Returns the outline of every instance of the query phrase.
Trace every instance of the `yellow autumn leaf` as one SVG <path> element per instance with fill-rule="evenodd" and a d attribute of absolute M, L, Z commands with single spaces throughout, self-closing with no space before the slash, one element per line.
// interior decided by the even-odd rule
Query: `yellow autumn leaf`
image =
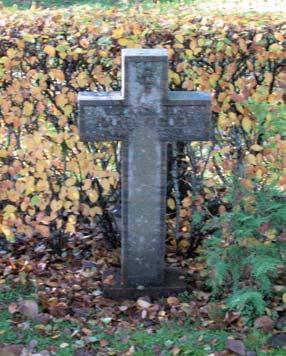
<path fill-rule="evenodd" d="M 86 179 L 82 182 L 84 182 L 82 189 L 85 190 L 89 190 L 91 187 L 91 182 L 92 184 L 91 179 Z"/>
<path fill-rule="evenodd" d="M 45 45 L 44 52 L 50 56 L 55 56 L 56 50 L 53 46 L 49 45 L 47 45 L 46 47 Z"/>
<path fill-rule="evenodd" d="M 253 184 L 251 180 L 249 179 L 244 178 L 242 179 L 241 180 L 241 184 L 246 188 L 250 190 L 253 188 Z"/>
<path fill-rule="evenodd" d="M 184 250 L 188 248 L 190 244 L 188 240 L 186 239 L 184 239 L 179 242 L 179 247 Z"/>
<path fill-rule="evenodd" d="M 63 204 L 64 203 L 60 200 L 54 200 L 56 199 L 52 200 L 50 207 L 51 207 L 52 211 L 55 211 L 53 212 L 60 210 L 62 208 Z"/>
<path fill-rule="evenodd" d="M 88 80 L 87 73 L 85 72 L 80 72 L 77 78 L 77 82 L 80 87 L 84 87 L 88 85 Z"/>
<path fill-rule="evenodd" d="M 269 48 L 269 52 L 275 53 L 279 53 L 283 51 L 283 46 L 276 43 L 272 44 Z"/>
<path fill-rule="evenodd" d="M 11 230 L 11 228 L 5 225 L 0 224 L 0 231 L 2 231 L 8 241 L 13 241 L 14 239 L 14 234 Z"/>
<path fill-rule="evenodd" d="M 72 224 L 75 224 L 76 222 L 76 217 L 73 215 L 69 215 L 68 218 L 68 222 Z"/>
<path fill-rule="evenodd" d="M 71 233 L 75 233 L 75 225 L 69 222 L 68 222 L 65 229 L 65 232 L 73 234 Z"/>
<path fill-rule="evenodd" d="M 263 148 L 263 147 L 257 144 L 255 144 L 251 146 L 251 150 L 256 151 L 254 152 L 258 152 L 264 149 Z"/>
<path fill-rule="evenodd" d="M 170 80 L 176 84 L 177 85 L 179 85 L 181 82 L 180 76 L 178 75 L 179 74 L 171 70 L 169 70 L 169 76 Z"/>
<path fill-rule="evenodd" d="M 98 197 L 98 192 L 94 190 L 90 190 L 89 192 L 88 190 L 88 196 L 91 202 L 94 203 L 97 201 Z"/>
<path fill-rule="evenodd" d="M 286 304 L 286 293 L 283 293 L 282 298 L 283 303 Z"/>
<path fill-rule="evenodd" d="M 253 154 L 249 154 L 247 157 L 248 164 L 249 163 L 253 165 L 256 165 L 257 163 L 256 158 Z"/>
<path fill-rule="evenodd" d="M 92 218 L 93 217 L 97 215 L 102 215 L 102 209 L 99 207 L 95 207 L 90 209 L 89 210 L 89 214 Z"/>
<path fill-rule="evenodd" d="M 251 131 L 253 124 L 252 120 L 248 117 L 244 117 L 242 120 L 242 126 L 245 131 L 249 133 Z"/>
<path fill-rule="evenodd" d="M 26 211 L 26 209 L 27 209 L 29 205 L 28 202 L 25 201 L 21 203 L 20 207 L 22 211 Z"/>
<path fill-rule="evenodd" d="M 133 23 L 131 26 L 131 27 L 133 34 L 137 36 L 138 35 L 140 35 L 141 31 L 141 29 L 138 23 Z"/>
<path fill-rule="evenodd" d="M 0 149 L 0 158 L 5 158 L 9 156 L 8 150 L 7 152 L 5 149 Z"/>
<path fill-rule="evenodd" d="M 171 210 L 175 209 L 175 203 L 174 199 L 170 198 L 167 200 L 167 204 L 168 206 Z"/>
<path fill-rule="evenodd" d="M 129 40 L 125 38 L 120 38 L 118 41 L 118 43 L 122 46 L 127 46 L 129 42 Z"/>
<path fill-rule="evenodd" d="M 185 209 L 181 209 L 180 212 L 180 217 L 183 218 L 184 218 L 188 215 L 188 211 Z"/>
<path fill-rule="evenodd" d="M 273 78 L 273 74 L 270 72 L 266 72 L 264 76 L 265 80 L 265 83 L 270 84 L 272 82 Z"/>
<path fill-rule="evenodd" d="M 116 39 L 117 39 L 121 38 L 124 32 L 124 31 L 123 27 L 119 27 L 115 29 L 114 29 L 112 33 L 112 37 Z"/>
<path fill-rule="evenodd" d="M 73 200 L 71 201 L 75 201 L 79 200 L 79 192 L 77 188 L 73 186 L 67 189 L 67 195 L 68 199 Z"/>
<path fill-rule="evenodd" d="M 67 117 L 68 116 L 72 113 L 74 109 L 72 105 L 66 105 L 64 108 L 64 113 Z"/>
<path fill-rule="evenodd" d="M 64 94 L 58 94 L 55 99 L 56 100 L 56 104 L 61 107 L 62 107 L 68 103 L 68 99 L 66 95 Z"/>
<path fill-rule="evenodd" d="M 9 190 L 8 192 L 7 190 L 7 196 L 9 200 L 13 202 L 17 202 L 19 199 L 19 194 L 18 192 L 13 190 Z"/>
<path fill-rule="evenodd" d="M 4 213 L 8 214 L 15 213 L 17 211 L 17 207 L 16 207 L 13 205 L 7 204 L 9 205 L 5 206 L 4 210 L 3 208 Z"/>
<path fill-rule="evenodd" d="M 70 210 L 72 206 L 72 202 L 71 202 L 67 200 L 63 202 L 63 208 L 66 210 Z"/>
<path fill-rule="evenodd" d="M 260 181 L 262 179 L 263 173 L 261 169 L 258 169 L 256 172 L 256 176 L 255 174 L 257 181 Z"/>
<path fill-rule="evenodd" d="M 57 230 L 58 229 L 60 229 L 61 228 L 63 224 L 63 220 L 61 219 L 56 219 Z"/>
<path fill-rule="evenodd" d="M 183 43 L 184 41 L 184 36 L 182 34 L 179 34 L 175 35 L 175 38 L 178 42 Z"/>
<path fill-rule="evenodd" d="M 219 115 L 218 120 L 218 125 L 220 129 L 224 130 L 231 124 L 228 119 L 225 113 L 223 112 L 222 111 Z"/>
<path fill-rule="evenodd" d="M 118 41 L 119 44 L 124 47 L 131 48 L 137 48 L 141 46 L 137 44 L 132 40 L 125 38 L 120 38 Z"/>
<path fill-rule="evenodd" d="M 34 107 L 32 103 L 28 101 L 25 101 L 23 109 L 23 114 L 26 116 L 31 116 L 33 112 Z"/>
<path fill-rule="evenodd" d="M 209 82 L 213 88 L 214 87 L 215 87 L 217 83 L 220 76 L 216 73 L 213 73 L 209 78 Z"/>
<path fill-rule="evenodd" d="M 70 177 L 72 178 L 68 178 L 65 182 L 65 185 L 68 187 L 70 187 L 74 185 L 75 185 L 76 181 L 76 178 L 74 177 Z"/>
<path fill-rule="evenodd" d="M 270 240 L 276 239 L 274 238 L 277 236 L 277 232 L 276 229 L 272 228 L 269 229 L 263 234 Z"/>
<path fill-rule="evenodd" d="M 45 191 L 49 190 L 49 185 L 48 181 L 44 179 L 40 179 L 37 183 L 36 186 L 36 190 L 40 192 L 41 191 Z"/>
<path fill-rule="evenodd" d="M 182 206 L 185 208 L 187 208 L 191 206 L 192 202 L 192 198 L 189 196 L 188 196 L 184 198 L 182 202 Z"/>
<path fill-rule="evenodd" d="M 245 110 L 242 104 L 238 102 L 236 102 L 235 105 L 236 109 L 243 115 L 245 114 Z"/>
<path fill-rule="evenodd" d="M 50 75 L 55 79 L 60 80 L 58 81 L 63 81 L 65 80 L 65 76 L 63 71 L 59 69 L 53 69 L 50 71 Z"/>
<path fill-rule="evenodd" d="M 102 180 L 101 184 L 104 190 L 104 191 L 108 191 L 110 188 L 110 181 L 107 179 L 103 179 L 105 180 Z"/>
<path fill-rule="evenodd" d="M 38 160 L 36 164 L 36 169 L 37 173 L 41 174 L 41 172 L 42 174 L 47 167 L 47 161 L 42 160 Z"/>
<path fill-rule="evenodd" d="M 7 51 L 7 56 L 10 58 L 14 58 L 16 56 L 17 52 L 18 51 L 12 48 L 9 48 Z"/>

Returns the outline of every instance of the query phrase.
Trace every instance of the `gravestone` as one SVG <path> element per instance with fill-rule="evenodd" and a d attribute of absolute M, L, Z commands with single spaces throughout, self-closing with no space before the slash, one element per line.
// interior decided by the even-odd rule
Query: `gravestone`
<path fill-rule="evenodd" d="M 167 142 L 209 140 L 211 135 L 210 123 L 211 113 L 211 99 L 207 93 L 199 92 L 168 91 L 168 64 L 167 49 L 123 49 L 122 54 L 122 92 L 81 92 L 78 97 L 79 111 L 79 130 L 82 141 L 122 141 L 122 235 L 121 272 L 108 271 L 104 278 L 110 273 L 114 274 L 114 284 L 105 284 L 103 289 L 106 296 L 117 298 L 127 298 L 148 295 L 155 297 L 179 292 L 185 289 L 184 281 L 180 277 L 180 271 L 166 268 L 164 260 L 165 251 L 166 177 L 167 156 L 166 156 Z"/>

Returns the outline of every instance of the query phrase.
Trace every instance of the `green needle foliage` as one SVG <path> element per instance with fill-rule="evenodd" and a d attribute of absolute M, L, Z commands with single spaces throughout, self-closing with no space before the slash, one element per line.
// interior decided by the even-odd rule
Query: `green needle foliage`
<path fill-rule="evenodd" d="M 211 279 L 210 284 L 215 296 L 229 289 L 231 293 L 227 301 L 228 307 L 250 317 L 263 314 L 267 301 L 271 296 L 273 279 L 285 272 L 286 250 L 284 238 L 286 223 L 286 205 L 282 198 L 279 198 L 280 193 L 272 187 L 265 187 L 253 192 L 246 191 L 243 187 L 239 187 L 244 194 L 233 210 L 224 214 L 213 222 L 217 229 L 215 237 L 208 240 L 206 244 L 207 264 L 211 272 Z"/>

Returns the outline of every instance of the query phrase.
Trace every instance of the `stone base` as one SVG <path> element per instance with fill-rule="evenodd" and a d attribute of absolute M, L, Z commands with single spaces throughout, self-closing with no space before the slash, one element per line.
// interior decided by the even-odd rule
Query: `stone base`
<path fill-rule="evenodd" d="M 165 268 L 165 281 L 164 285 L 160 286 L 147 287 L 147 286 L 143 289 L 138 289 L 134 287 L 123 286 L 120 281 L 120 270 L 110 270 L 106 271 L 103 275 L 103 281 L 107 281 L 108 283 L 103 283 L 103 295 L 108 298 L 116 299 L 120 300 L 125 299 L 136 299 L 142 296 L 148 296 L 155 299 L 162 297 L 166 297 L 180 293 L 186 291 L 186 284 L 182 274 L 179 269 L 171 268 Z"/>

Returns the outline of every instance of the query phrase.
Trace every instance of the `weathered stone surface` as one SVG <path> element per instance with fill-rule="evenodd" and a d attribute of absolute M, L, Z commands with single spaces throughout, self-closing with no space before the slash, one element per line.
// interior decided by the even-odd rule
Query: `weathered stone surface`
<path fill-rule="evenodd" d="M 151 287 L 163 286 L 165 282 L 165 270 L 164 257 L 165 253 L 166 171 L 166 143 L 181 140 L 208 140 L 211 136 L 210 120 L 211 102 L 208 94 L 196 92 L 168 92 L 168 74 L 167 51 L 163 49 L 128 49 L 122 51 L 122 91 L 113 93 L 80 93 L 78 101 L 80 110 L 79 125 L 80 136 L 83 141 L 105 140 L 122 140 L 122 204 L 123 208 L 122 249 L 122 263 L 120 284 L 126 288 Z"/>

